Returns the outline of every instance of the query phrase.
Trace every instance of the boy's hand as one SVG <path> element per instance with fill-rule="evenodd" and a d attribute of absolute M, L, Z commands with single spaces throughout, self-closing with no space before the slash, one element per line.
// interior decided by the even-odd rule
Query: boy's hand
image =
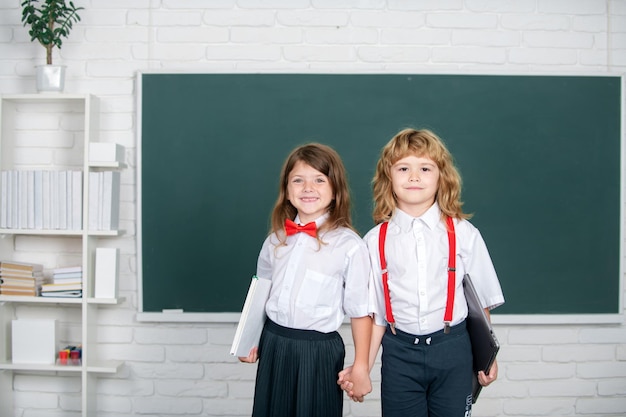
<path fill-rule="evenodd" d="M 368 369 L 365 367 L 353 366 L 348 367 L 339 373 L 339 377 L 337 382 L 344 391 L 345 391 L 349 398 L 356 402 L 363 402 L 365 396 L 372 391 L 371 382 Z"/>
<path fill-rule="evenodd" d="M 489 374 L 485 374 L 484 371 L 479 371 L 478 376 L 478 380 L 481 386 L 486 386 L 490 384 L 497 379 L 498 371 L 497 361 L 494 360 L 494 361 L 489 371 Z"/>

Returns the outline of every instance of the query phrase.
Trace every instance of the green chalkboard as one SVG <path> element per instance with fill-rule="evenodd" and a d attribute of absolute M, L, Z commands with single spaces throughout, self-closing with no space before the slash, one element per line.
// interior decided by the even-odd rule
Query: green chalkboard
<path fill-rule="evenodd" d="M 251 275 L 255 272 L 257 255 L 268 230 L 270 213 L 277 194 L 277 181 L 283 160 L 294 146 L 312 141 L 330 144 L 342 155 L 347 168 L 355 205 L 354 220 L 361 234 L 372 227 L 370 182 L 380 149 L 400 128 L 430 128 L 444 139 L 454 155 L 464 180 L 464 205 L 487 242 L 507 300 L 495 314 L 611 314 L 619 312 L 620 272 L 621 78 L 613 76 L 528 76 L 365 74 L 197 74 L 145 73 L 139 75 L 140 150 L 140 257 L 143 312 L 160 312 L 164 309 L 182 309 L 186 312 L 240 312 Z"/>

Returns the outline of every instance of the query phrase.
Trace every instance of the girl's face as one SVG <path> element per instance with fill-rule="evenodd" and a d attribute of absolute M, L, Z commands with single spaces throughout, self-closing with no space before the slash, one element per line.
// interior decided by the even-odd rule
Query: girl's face
<path fill-rule="evenodd" d="M 432 160 L 426 157 L 418 157 L 414 155 L 410 155 L 399 160 L 391 166 L 391 174 L 392 188 L 397 200 L 398 208 L 410 215 L 414 217 L 419 217 L 425 212 L 434 204 L 437 191 L 440 172 L 436 163 Z"/>
<path fill-rule="evenodd" d="M 335 197 L 329 178 L 319 171 L 302 161 L 298 161 L 294 166 L 288 177 L 287 190 L 287 198 L 297 210 L 301 223 L 305 224 L 314 220 L 324 214 Z"/>

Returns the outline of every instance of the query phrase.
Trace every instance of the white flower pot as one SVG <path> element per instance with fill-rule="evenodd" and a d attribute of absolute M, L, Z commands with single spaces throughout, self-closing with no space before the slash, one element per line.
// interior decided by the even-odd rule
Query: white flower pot
<path fill-rule="evenodd" d="M 61 65 L 41 65 L 36 67 L 36 84 L 38 92 L 62 92 L 64 88 L 65 72 L 66 67 Z"/>

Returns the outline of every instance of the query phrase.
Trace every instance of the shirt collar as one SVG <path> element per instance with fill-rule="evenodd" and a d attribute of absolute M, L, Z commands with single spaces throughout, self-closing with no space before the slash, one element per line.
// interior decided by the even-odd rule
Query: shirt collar
<path fill-rule="evenodd" d="M 329 214 L 327 211 L 326 213 L 316 219 L 315 222 L 318 229 L 322 224 L 324 224 L 325 223 L 329 216 Z M 299 215 L 296 215 L 294 222 L 297 224 L 303 225 L 300 221 Z"/>
<path fill-rule="evenodd" d="M 437 226 L 441 218 L 441 212 L 437 202 L 435 202 L 426 212 L 419 217 L 416 218 L 397 208 L 394 211 L 391 221 L 397 224 L 401 230 L 406 231 L 411 230 L 413 221 L 416 219 L 420 220 L 428 227 L 432 230 Z"/>

